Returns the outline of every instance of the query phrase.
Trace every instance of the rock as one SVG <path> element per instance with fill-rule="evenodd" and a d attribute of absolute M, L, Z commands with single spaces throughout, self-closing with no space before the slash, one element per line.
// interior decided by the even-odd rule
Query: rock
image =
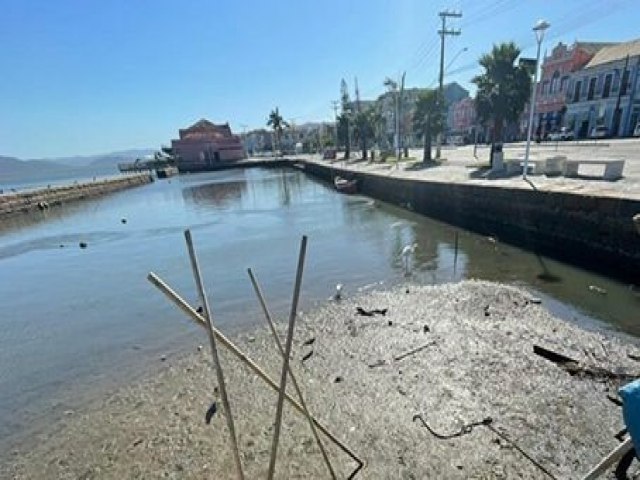
<path fill-rule="evenodd" d="M 88 244 L 85 242 L 81 241 L 80 243 L 79 241 L 79 247 L 83 249 L 87 248 Z"/>
<path fill-rule="evenodd" d="M 390 319 L 388 322 L 388 326 L 392 326 L 393 324 L 393 323 Z"/>
<path fill-rule="evenodd" d="M 121 218 L 121 222 L 122 224 L 126 224 L 127 223 L 127 219 L 125 218 Z"/>
<path fill-rule="evenodd" d="M 426 333 L 430 332 L 430 328 L 429 326 L 425 324 L 423 327 L 423 332 Z"/>
<path fill-rule="evenodd" d="M 344 380 L 342 376 L 338 376 L 334 379 L 334 383 L 342 383 Z"/>

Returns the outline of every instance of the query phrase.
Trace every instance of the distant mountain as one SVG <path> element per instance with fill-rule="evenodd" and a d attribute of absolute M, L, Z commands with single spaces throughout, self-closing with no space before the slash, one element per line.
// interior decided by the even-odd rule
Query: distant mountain
<path fill-rule="evenodd" d="M 95 176 L 113 175 L 118 173 L 117 164 L 123 162 L 128 162 L 154 153 L 154 149 L 134 149 L 100 155 L 67 157 L 51 159 L 23 160 L 12 157 L 0 156 L 0 189 L 42 185 L 69 180 L 89 179 Z"/>
<path fill-rule="evenodd" d="M 137 158 L 141 158 L 152 154 L 157 150 L 151 149 L 130 149 L 111 153 L 86 156 L 81 156 L 65 157 L 49 159 L 43 159 L 46 161 L 52 161 L 56 163 L 77 167 L 94 165 L 97 166 L 103 166 L 110 165 L 116 167 L 118 163 L 133 161 Z"/>

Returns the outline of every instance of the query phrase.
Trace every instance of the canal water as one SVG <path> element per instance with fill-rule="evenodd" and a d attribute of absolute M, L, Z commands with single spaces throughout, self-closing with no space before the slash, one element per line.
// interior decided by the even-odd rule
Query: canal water
<path fill-rule="evenodd" d="M 476 278 L 524 286 L 561 316 L 591 328 L 606 328 L 640 337 L 638 318 L 640 295 L 632 287 L 453 227 L 365 197 L 339 195 L 330 187 L 297 171 L 253 169 L 180 176 L 97 199 L 5 222 L 0 229 L 0 438 L 21 433 L 43 419 L 73 408 L 81 393 L 95 386 L 125 380 L 139 369 L 205 342 L 207 337 L 145 280 L 149 270 L 157 273 L 195 305 L 197 298 L 183 235 L 185 227 L 192 231 L 217 324 L 227 333 L 263 323 L 245 269 L 252 266 L 262 284 L 271 307 L 281 318 L 287 313 L 301 234 L 309 237 L 300 309 L 307 310 L 327 301 L 340 282 L 345 295 L 405 282 L 429 284 Z M 417 244 L 407 277 L 401 252 L 405 245 Z M 87 242 L 87 248 L 79 249 L 79 242 Z"/>

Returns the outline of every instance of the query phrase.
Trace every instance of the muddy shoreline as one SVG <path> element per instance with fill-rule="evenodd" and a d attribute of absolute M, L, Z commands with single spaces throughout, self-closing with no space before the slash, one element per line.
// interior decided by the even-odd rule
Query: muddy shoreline
<path fill-rule="evenodd" d="M 335 302 L 299 317 L 292 363 L 312 413 L 364 460 L 367 466 L 355 478 L 550 478 L 514 448 L 517 444 L 556 478 L 574 478 L 584 473 L 618 443 L 613 436 L 623 427 L 620 409 L 606 397 L 617 390 L 619 382 L 575 376 L 533 353 L 534 343 L 556 350 L 587 364 L 634 374 L 640 371 L 640 363 L 628 357 L 639 352 L 636 345 L 606 333 L 587 331 L 554 317 L 524 290 L 486 282 L 466 281 L 454 285 L 397 287 Z M 204 424 L 205 411 L 217 398 L 209 351 L 185 344 L 185 355 L 167 358 L 159 372 L 111 392 L 107 397 L 68 414 L 30 439 L 12 447 L 0 465 L 0 478 L 235 478 L 224 419 L 219 408 L 210 425 Z M 221 351 L 247 479 L 266 476 L 277 395 L 226 351 Z M 292 408 L 286 407 L 276 478 L 330 478 L 304 418 Z M 266 327 L 232 338 L 274 378 L 278 378 L 281 361 Z M 413 417 L 418 414 L 439 434 L 457 432 L 463 425 L 490 417 L 492 429 L 480 425 L 468 433 L 445 441 L 434 436 Z M 341 451 L 324 439 L 338 477 L 345 478 L 356 465 Z M 356 308 L 387 310 L 385 315 L 364 316 L 356 314 Z M 201 344 L 206 347 L 206 336 L 203 330 Z"/>

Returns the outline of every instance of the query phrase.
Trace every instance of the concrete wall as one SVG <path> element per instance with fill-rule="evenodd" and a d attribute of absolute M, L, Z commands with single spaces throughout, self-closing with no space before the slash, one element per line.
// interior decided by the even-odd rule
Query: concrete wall
<path fill-rule="evenodd" d="M 634 227 L 633 216 L 640 212 L 640 202 L 632 200 L 520 189 L 463 184 L 451 184 L 401 179 L 370 174 L 345 172 L 344 177 L 359 179 L 359 190 L 368 196 L 399 205 L 448 223 L 519 246 L 527 250 L 544 254 L 625 280 L 637 283 L 640 278 L 640 236 Z M 334 176 L 341 173 L 341 169 L 307 162 L 306 172 L 330 182 Z"/>
<path fill-rule="evenodd" d="M 69 202 L 87 198 L 91 198 L 116 191 L 149 183 L 154 180 L 150 174 L 129 174 L 91 182 L 76 183 L 63 186 L 58 186 L 27 191 L 0 195 L 0 219 L 13 214 L 26 213 L 43 208 L 43 202 L 50 208 Z"/>

